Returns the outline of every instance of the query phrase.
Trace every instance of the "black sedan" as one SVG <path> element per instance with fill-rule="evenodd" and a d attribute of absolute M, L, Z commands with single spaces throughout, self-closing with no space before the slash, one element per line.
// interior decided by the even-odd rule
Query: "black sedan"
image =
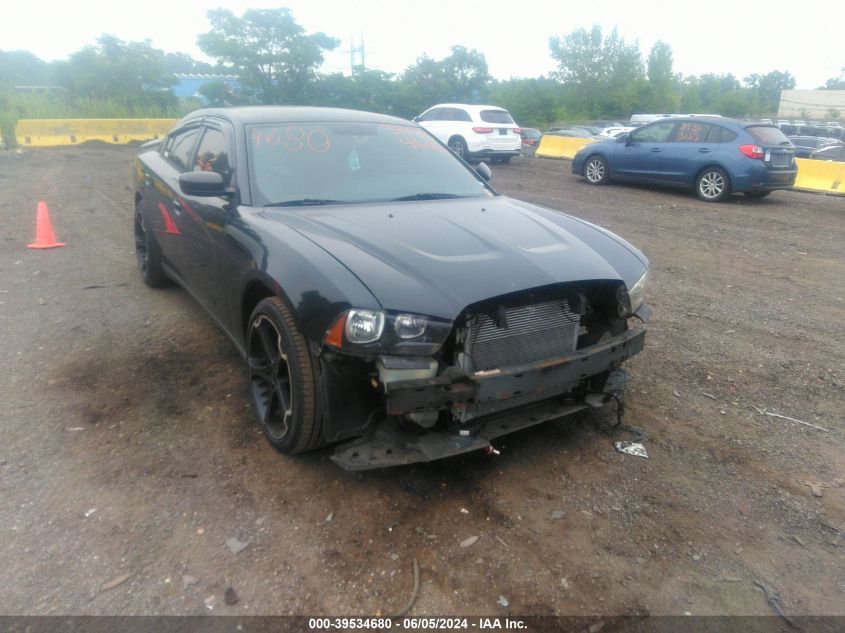
<path fill-rule="evenodd" d="M 340 441 L 332 459 L 347 469 L 362 469 L 428 460 L 489 447 L 491 438 L 618 398 L 625 383 L 624 361 L 642 349 L 645 331 L 632 316 L 645 320 L 644 290 L 649 261 L 638 250 L 614 234 L 577 218 L 499 195 L 487 183 L 490 171 L 483 163 L 475 171 L 419 126 L 397 118 L 361 112 L 321 108 L 251 107 L 201 110 L 186 116 L 163 141 L 140 152 L 135 165 L 135 239 L 138 264 L 145 283 L 155 288 L 176 280 L 210 313 L 246 360 L 254 408 L 268 442 L 284 453 L 297 453 Z"/>

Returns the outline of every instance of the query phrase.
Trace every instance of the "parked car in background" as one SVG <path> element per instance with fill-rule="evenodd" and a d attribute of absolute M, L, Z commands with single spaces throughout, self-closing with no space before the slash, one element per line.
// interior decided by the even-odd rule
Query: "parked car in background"
<path fill-rule="evenodd" d="M 763 124 L 768 125 L 772 125 L 773 123 L 772 119 L 767 118 L 763 118 L 759 121 Z"/>
<path fill-rule="evenodd" d="M 629 126 L 620 126 L 616 127 L 608 127 L 602 130 L 599 136 L 611 138 L 619 136 L 619 135 L 633 130 L 636 128 Z"/>
<path fill-rule="evenodd" d="M 521 127 L 520 130 L 521 141 L 523 153 L 529 154 L 533 154 L 536 150 L 542 137 L 542 133 L 538 129 Z"/>
<path fill-rule="evenodd" d="M 582 128 L 564 127 L 554 127 L 548 130 L 546 134 L 569 137 L 582 138 L 593 138 L 596 136 L 587 130 Z"/>
<path fill-rule="evenodd" d="M 812 136 L 787 136 L 795 147 L 795 156 L 799 158 L 808 158 L 812 152 L 818 149 L 831 145 L 838 145 L 842 143 L 838 139 L 832 138 Z"/>
<path fill-rule="evenodd" d="M 791 125 L 790 121 L 786 119 L 778 119 L 777 121 L 777 125 L 779 126 L 786 125 Z"/>
<path fill-rule="evenodd" d="M 810 159 L 828 161 L 845 162 L 845 144 L 837 144 L 833 145 L 829 145 L 813 151 L 808 158 Z"/>
<path fill-rule="evenodd" d="M 454 151 L 457 155 L 466 160 L 478 160 L 487 159 L 494 163 L 506 163 L 520 154 L 521 142 L 520 130 L 507 110 L 496 106 L 486 105 L 451 104 L 440 104 L 430 108 L 418 116 L 414 120 Z"/>
<path fill-rule="evenodd" d="M 214 317 L 244 359 L 254 415 L 270 444 L 283 453 L 299 453 L 340 441 L 331 459 L 346 469 L 361 470 L 431 460 L 490 448 L 496 437 L 619 399 L 626 381 L 623 363 L 642 350 L 646 331 L 637 321 L 649 318 L 645 295 L 648 258 L 622 238 L 576 217 L 497 194 L 485 180 L 491 175 L 486 165 L 474 170 L 419 126 L 396 117 L 337 109 L 301 107 L 244 107 L 199 110 L 187 116 L 158 144 L 142 148 L 133 171 L 136 260 L 143 281 L 153 288 L 177 281 Z"/>
<path fill-rule="evenodd" d="M 600 185 L 613 180 L 641 182 L 667 186 L 692 189 L 703 201 L 714 202 L 724 200 L 733 192 L 742 192 L 749 197 L 763 198 L 775 190 L 792 188 L 797 174 L 793 145 L 777 127 L 726 119 L 681 118 L 660 120 L 640 127 L 617 138 L 587 145 L 577 152 L 572 163 L 572 173 L 582 176 L 591 184 Z"/>

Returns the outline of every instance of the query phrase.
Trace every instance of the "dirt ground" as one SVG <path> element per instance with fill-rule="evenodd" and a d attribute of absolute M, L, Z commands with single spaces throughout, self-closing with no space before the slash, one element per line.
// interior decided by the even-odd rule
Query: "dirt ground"
<path fill-rule="evenodd" d="M 420 568 L 420 588 L 411 614 L 773 614 L 755 580 L 777 589 L 788 614 L 845 614 L 845 543 L 836 530 L 845 527 L 845 198 L 781 191 L 764 200 L 705 205 L 690 194 L 628 186 L 592 187 L 571 175 L 569 162 L 526 158 L 494 168 L 493 184 L 503 193 L 576 214 L 621 234 L 651 257 L 652 275 L 647 297 L 654 311 L 644 352 L 631 362 L 627 421 L 646 430 L 649 460 L 617 453 L 606 427 L 611 412 L 536 427 L 497 441 L 501 456 L 474 455 L 424 465 L 350 475 L 329 461 L 330 449 L 290 459 L 278 454 L 264 441 L 248 410 L 245 370 L 226 338 L 183 291 L 146 289 L 135 270 L 132 233 L 131 148 L 79 147 L 0 153 L 0 433 L 0 614 L 392 614 L 411 597 L 414 559 Z M 26 250 L 33 236 L 36 200 L 46 200 L 63 250 Z M 763 410 L 802 420 L 825 430 L 762 414 Z M 240 600 L 225 604 L 230 586 Z"/>

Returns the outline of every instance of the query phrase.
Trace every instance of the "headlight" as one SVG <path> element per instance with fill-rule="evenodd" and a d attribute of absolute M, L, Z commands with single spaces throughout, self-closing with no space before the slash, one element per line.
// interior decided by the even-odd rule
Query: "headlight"
<path fill-rule="evenodd" d="M 360 353 L 365 352 L 422 355 L 430 355 L 436 353 L 445 341 L 451 331 L 452 324 L 416 314 L 404 314 L 394 315 L 378 310 L 351 309 L 338 316 L 323 338 L 323 343 L 337 349 Z"/>
<path fill-rule="evenodd" d="M 380 311 L 360 310 L 351 310 L 347 313 L 345 329 L 346 340 L 352 343 L 364 344 L 376 341 L 381 337 L 384 327 L 384 313 Z"/>
<path fill-rule="evenodd" d="M 394 329 L 396 334 L 399 338 L 404 340 L 417 338 L 423 335 L 426 331 L 428 323 L 424 318 L 416 315 L 402 314 L 395 317 Z"/>
<path fill-rule="evenodd" d="M 644 302 L 646 283 L 649 272 L 647 268 L 646 270 L 639 279 L 628 291 L 628 294 L 630 298 L 631 308 L 631 313 L 634 313 Z"/>

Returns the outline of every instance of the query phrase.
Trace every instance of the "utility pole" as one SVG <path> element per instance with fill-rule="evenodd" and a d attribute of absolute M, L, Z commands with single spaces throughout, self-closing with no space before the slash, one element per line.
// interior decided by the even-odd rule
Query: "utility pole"
<path fill-rule="evenodd" d="M 354 76 L 357 72 L 366 70 L 365 59 L 365 49 L 363 32 L 361 32 L 359 36 L 359 44 L 355 46 L 354 36 L 350 36 L 350 52 L 351 74 Z"/>

